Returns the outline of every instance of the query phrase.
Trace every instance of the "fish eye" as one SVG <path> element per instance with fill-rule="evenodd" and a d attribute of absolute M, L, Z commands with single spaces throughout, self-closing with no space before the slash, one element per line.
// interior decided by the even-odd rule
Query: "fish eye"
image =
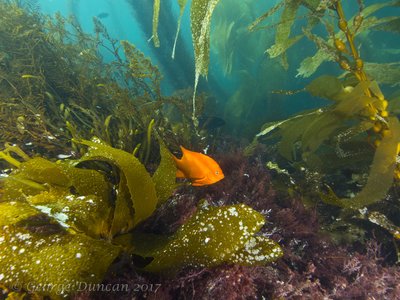
<path fill-rule="evenodd" d="M 215 175 L 219 175 L 219 171 L 215 171 Z"/>

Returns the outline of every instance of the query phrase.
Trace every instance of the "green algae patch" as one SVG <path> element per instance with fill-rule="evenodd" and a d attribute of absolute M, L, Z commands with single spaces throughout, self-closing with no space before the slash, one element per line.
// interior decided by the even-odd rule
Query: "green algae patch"
<path fill-rule="evenodd" d="M 254 236 L 264 224 L 264 216 L 243 204 L 221 207 L 201 206 L 199 209 L 177 232 L 166 246 L 152 254 L 146 256 L 151 256 L 155 259 L 143 269 L 147 271 L 167 271 L 176 269 L 182 266 L 189 265 L 199 267 L 212 267 L 224 263 L 237 263 L 249 265 L 261 264 L 275 260 L 282 256 L 282 251 L 278 244 L 268 239 Z"/>

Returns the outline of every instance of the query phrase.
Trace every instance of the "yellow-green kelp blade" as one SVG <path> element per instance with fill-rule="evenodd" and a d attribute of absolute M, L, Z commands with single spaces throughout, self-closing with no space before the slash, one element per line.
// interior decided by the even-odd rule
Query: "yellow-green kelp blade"
<path fill-rule="evenodd" d="M 263 237 L 255 237 L 254 234 L 258 232 L 264 223 L 264 217 L 253 209 L 243 204 L 219 207 L 202 206 L 177 232 L 166 246 L 146 256 L 151 256 L 155 259 L 143 270 L 155 272 L 174 270 L 186 265 L 201 267 L 212 267 L 224 263 L 236 263 L 248 265 L 261 264 L 278 259 L 282 255 L 282 251 L 278 244 L 270 240 Z"/>
<path fill-rule="evenodd" d="M 160 0 L 154 0 L 153 9 L 153 22 L 152 37 L 155 48 L 160 46 L 160 43 L 158 35 L 158 26 L 159 20 L 160 4 Z"/>
<path fill-rule="evenodd" d="M 131 211 L 133 207 L 134 215 L 132 218 L 132 222 L 129 222 L 129 228 L 123 228 L 126 231 L 130 230 L 140 222 L 148 218 L 155 210 L 157 203 L 157 196 L 154 182 L 144 166 L 135 156 L 127 152 L 111 147 L 97 139 L 91 141 L 81 140 L 78 142 L 89 146 L 89 150 L 82 160 L 91 160 L 95 159 L 107 161 L 117 166 L 121 172 L 121 181 L 125 181 L 123 184 L 119 183 L 119 192 L 124 193 L 126 196 L 129 192 L 131 201 L 130 209 Z M 117 208 L 115 213 L 118 213 Z"/>
<path fill-rule="evenodd" d="M 386 194 L 392 185 L 393 181 L 394 171 L 396 166 L 397 150 L 400 139 L 400 125 L 399 120 L 395 117 L 390 117 L 388 122 L 390 133 L 382 138 L 381 142 L 375 152 L 367 183 L 363 189 L 354 197 L 349 199 L 339 199 L 330 188 L 328 195 L 321 195 L 324 202 L 330 204 L 348 208 L 359 209 L 372 204 L 384 198 Z"/>
<path fill-rule="evenodd" d="M 174 161 L 170 152 L 162 142 L 160 142 L 160 152 L 161 160 L 159 165 L 156 171 L 152 177 L 153 182 L 154 182 L 158 199 L 158 203 L 159 205 L 166 201 L 172 194 L 176 187 L 176 166 Z"/>
<path fill-rule="evenodd" d="M 108 236 L 111 207 L 109 200 L 110 187 L 103 175 L 96 171 L 76 168 L 67 163 L 55 163 L 39 157 L 36 157 L 21 163 L 19 168 L 4 179 L 4 190 L 2 201 L 10 201 L 19 203 L 15 201 L 27 202 L 33 206 L 55 220 L 66 228 L 70 228 L 77 232 L 84 232 L 88 235 L 94 237 Z"/>
<path fill-rule="evenodd" d="M 195 99 L 198 82 L 200 75 L 207 76 L 208 72 L 210 43 L 210 30 L 212 13 L 220 0 L 192 0 L 190 17 L 191 19 L 191 26 L 192 36 L 195 58 L 195 79 L 193 101 L 193 119 L 196 120 L 196 106 Z"/>
<path fill-rule="evenodd" d="M 102 240 L 96 240 L 81 234 L 71 234 L 57 224 L 46 218 L 44 214 L 25 203 L 13 202 L 2 202 L 0 206 L 0 281 L 7 287 L 13 287 L 23 290 L 31 290 L 35 287 L 39 288 L 38 292 L 42 295 L 48 295 L 54 298 L 71 294 L 80 289 L 79 283 L 92 284 L 100 283 L 109 266 L 119 253 L 121 249 Z"/>

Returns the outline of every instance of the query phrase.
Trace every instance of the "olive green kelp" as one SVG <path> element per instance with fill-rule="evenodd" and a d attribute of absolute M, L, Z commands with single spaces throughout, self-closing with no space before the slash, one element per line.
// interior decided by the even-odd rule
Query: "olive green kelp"
<path fill-rule="evenodd" d="M 75 140 L 73 142 L 88 146 L 88 151 L 81 159 L 53 162 L 40 157 L 30 158 L 16 146 L 7 145 L 6 149 L 0 152 L 0 157 L 15 167 L 11 173 L 3 176 L 0 204 L 0 282 L 8 288 L 17 285 L 26 290 L 29 285 L 40 286 L 50 282 L 53 286 L 63 288 L 41 291 L 45 295 L 54 296 L 76 292 L 79 287 L 75 282 L 100 283 L 113 260 L 123 252 L 151 258 L 150 264 L 137 266 L 147 271 L 175 270 L 185 265 L 206 266 L 211 267 L 221 263 L 258 264 L 274 260 L 282 256 L 282 250 L 275 242 L 263 237 L 253 236 L 265 222 L 261 214 L 244 205 L 200 209 L 173 237 L 158 237 L 140 232 L 135 226 L 145 220 L 164 202 L 170 197 L 176 186 L 175 179 L 176 169 L 170 151 L 160 142 L 160 164 L 152 176 L 134 155 L 112 147 L 96 138 L 90 140 Z M 213 250 L 215 245 L 219 245 L 218 251 Z M 153 251 L 143 251 L 144 246 Z M 233 232 L 229 239 L 226 232 Z M 23 161 L 16 160 L 16 156 L 20 157 Z"/>
<path fill-rule="evenodd" d="M 266 125 L 256 137 L 253 143 L 258 143 L 261 139 L 279 137 L 278 151 L 286 159 L 293 162 L 297 162 L 310 169 L 322 173 L 333 172 L 337 169 L 361 164 L 366 166 L 372 161 L 368 180 L 365 186 L 353 199 L 339 199 L 329 188 L 329 195 L 320 194 L 324 201 L 330 204 L 350 208 L 361 208 L 372 204 L 384 198 L 393 182 L 393 178 L 399 175 L 398 158 L 400 135 L 400 125 L 397 117 L 388 117 L 386 121 L 382 116 L 387 116 L 388 101 L 384 97 L 375 81 L 362 81 L 353 86 L 349 85 L 333 76 L 320 76 L 304 89 L 314 96 L 328 99 L 334 102 L 331 106 L 307 112 L 282 121 Z M 376 149 L 368 145 L 368 140 L 373 141 Z M 330 161 L 329 165 L 324 162 Z"/>
<path fill-rule="evenodd" d="M 264 237 L 255 235 L 265 223 L 263 216 L 249 207 L 243 204 L 221 207 L 211 207 L 205 202 L 200 204 L 197 212 L 170 238 L 168 243 L 163 248 L 152 251 L 147 250 L 143 255 L 154 257 L 153 261 L 144 268 L 148 271 L 168 271 L 176 269 L 181 265 L 206 266 L 214 266 L 224 263 L 234 263 L 244 265 L 262 264 L 276 260 L 283 255 L 282 250 L 276 242 Z"/>
<path fill-rule="evenodd" d="M 219 0 L 192 0 L 190 15 L 192 36 L 195 60 L 195 78 L 193 100 L 193 119 L 196 119 L 196 106 L 195 102 L 196 98 L 196 90 L 200 76 L 207 76 L 209 63 L 210 39 L 210 30 L 212 14 Z M 156 47 L 160 46 L 157 32 L 159 11 L 160 11 L 160 0 L 154 0 L 153 21 L 153 40 Z M 180 28 L 181 20 L 187 1 L 185 0 L 177 0 L 180 10 L 180 14 L 178 20 L 178 26 L 173 49 L 172 57 L 174 57 L 176 43 Z"/>
<path fill-rule="evenodd" d="M 395 117 L 390 117 L 388 121 L 390 132 L 384 135 L 376 150 L 366 185 L 359 193 L 352 198 L 348 199 L 339 199 L 330 188 L 329 191 L 329 195 L 323 195 L 324 201 L 331 204 L 347 208 L 359 209 L 374 203 L 384 198 L 387 192 L 392 185 L 397 163 L 398 151 L 398 147 L 400 139 L 400 125 L 399 120 Z"/>
<path fill-rule="evenodd" d="M 208 72 L 210 43 L 210 30 L 212 13 L 220 0 L 193 0 L 191 6 L 191 25 L 195 59 L 195 77 L 193 101 L 193 119 L 196 120 L 196 105 L 195 101 L 196 97 L 196 91 L 200 75 L 207 76 Z"/>

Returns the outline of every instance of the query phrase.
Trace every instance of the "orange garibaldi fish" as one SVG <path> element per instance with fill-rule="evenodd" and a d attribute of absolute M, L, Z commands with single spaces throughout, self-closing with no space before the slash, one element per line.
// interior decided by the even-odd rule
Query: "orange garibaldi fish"
<path fill-rule="evenodd" d="M 178 170 L 177 169 L 176 178 L 187 178 L 191 180 L 193 186 L 198 186 L 209 185 L 217 182 L 223 179 L 224 175 L 220 167 L 216 161 L 210 157 L 204 154 L 188 150 L 181 146 L 180 147 L 183 154 L 181 160 L 173 156 Z"/>

